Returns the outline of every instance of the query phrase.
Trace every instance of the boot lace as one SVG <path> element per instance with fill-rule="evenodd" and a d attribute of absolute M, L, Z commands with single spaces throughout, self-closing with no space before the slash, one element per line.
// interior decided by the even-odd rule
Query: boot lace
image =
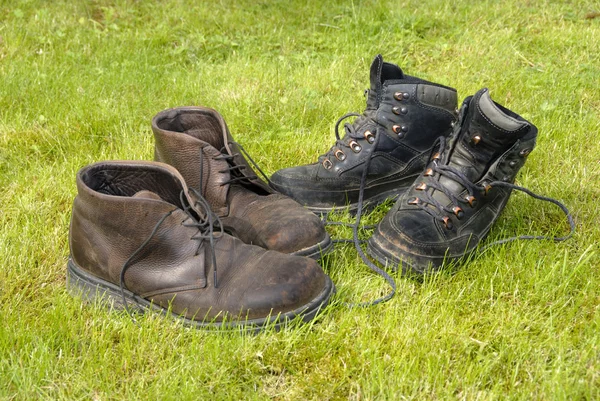
<path fill-rule="evenodd" d="M 349 223 L 333 221 L 328 221 L 328 212 L 322 216 L 322 220 L 325 225 L 331 225 L 351 227 L 353 235 L 351 239 L 334 239 L 333 243 L 353 243 L 358 254 L 365 265 L 372 271 L 384 279 L 388 284 L 391 289 L 387 294 L 374 300 L 355 303 L 344 303 L 344 305 L 350 308 L 359 307 L 367 307 L 386 302 L 393 298 L 397 290 L 397 286 L 393 277 L 388 273 L 373 263 L 367 256 L 363 250 L 361 244 L 367 241 L 359 239 L 358 234 L 359 229 L 373 229 L 377 225 L 368 225 L 360 226 L 363 210 L 364 196 L 367 174 L 371 163 L 372 153 L 370 153 L 367 159 L 361 176 L 356 218 L 354 223 Z M 352 116 L 363 117 L 356 113 L 347 113 L 337 121 L 335 129 L 337 140 L 335 145 L 331 149 L 325 156 L 332 153 L 336 146 L 343 146 L 352 147 L 339 137 L 338 126 L 345 119 Z M 357 137 L 355 125 L 358 125 L 356 121 L 354 124 L 345 123 L 344 128 L 348 137 L 352 138 Z M 376 127 L 372 143 L 374 148 L 376 148 L 380 137 L 377 133 Z"/>
<path fill-rule="evenodd" d="M 561 237 L 541 235 L 525 235 L 515 236 L 493 242 L 480 249 L 480 253 L 492 246 L 517 240 L 545 240 L 549 239 L 557 242 L 567 240 L 575 233 L 575 223 L 571 214 L 564 204 L 555 199 L 539 195 L 526 188 L 505 181 L 492 181 L 478 185 L 472 182 L 460 171 L 452 166 L 438 164 L 438 158 L 434 157 L 426 176 L 432 177 L 437 173 L 462 185 L 466 190 L 468 194 L 465 198 L 458 196 L 437 180 L 429 180 L 424 187 L 422 196 L 409 199 L 408 202 L 416 206 L 444 224 L 447 229 L 452 229 L 452 224 L 447 214 L 455 214 L 458 218 L 462 217 L 462 211 L 461 204 L 474 207 L 476 195 L 485 196 L 493 187 L 501 187 L 519 191 L 539 200 L 549 202 L 559 207 L 566 216 L 570 227 L 570 233 Z M 429 193 L 424 189 L 431 188 L 442 192 L 452 201 L 449 206 L 443 205 Z M 439 154 L 443 154 L 447 146 L 446 137 L 439 137 Z"/>
<path fill-rule="evenodd" d="M 195 227 L 199 230 L 189 239 L 198 241 L 198 246 L 194 255 L 198 255 L 205 240 L 208 240 L 211 253 L 211 260 L 213 268 L 213 286 L 218 289 L 218 282 L 217 265 L 215 251 L 215 243 L 224 233 L 222 224 L 218 216 L 212 212 L 208 203 L 195 188 L 189 188 L 189 190 L 194 196 L 194 204 L 202 215 L 199 215 L 189 203 L 186 198 L 184 189 L 180 193 L 180 201 L 183 206 L 182 210 L 186 213 L 187 217 L 181 224 L 187 227 Z M 129 257 L 123 264 L 120 273 L 119 283 L 121 298 L 125 309 L 134 322 L 137 322 L 131 311 L 125 293 L 126 288 L 125 281 L 125 273 L 131 265 L 133 261 L 148 245 L 166 219 L 180 208 L 175 208 L 164 214 L 155 225 L 151 233 L 145 240 Z M 215 226 L 219 228 L 215 236 Z"/>
<path fill-rule="evenodd" d="M 223 173 L 230 172 L 230 179 L 219 184 L 221 186 L 238 182 L 244 182 L 248 184 L 252 184 L 252 181 L 259 178 L 253 171 L 249 174 L 245 174 L 242 170 L 246 170 L 248 166 L 238 164 L 234 162 L 235 157 L 240 156 L 240 153 L 229 154 L 228 150 L 225 146 L 220 149 L 220 155 L 213 158 L 215 160 L 226 160 L 229 166 L 224 170 L 219 171 L 219 173 Z M 260 167 L 252 158 L 242 145 L 232 140 L 228 145 L 236 145 L 241 151 L 244 157 L 256 168 L 269 184 L 271 183 L 269 178 Z M 200 152 L 200 188 L 203 188 L 202 182 L 203 176 L 203 152 Z"/>

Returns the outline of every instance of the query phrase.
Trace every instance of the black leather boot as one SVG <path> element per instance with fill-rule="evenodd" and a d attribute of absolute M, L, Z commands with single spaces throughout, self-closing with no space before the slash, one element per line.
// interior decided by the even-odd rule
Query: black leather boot
<path fill-rule="evenodd" d="M 382 56 L 378 55 L 373 62 L 370 71 L 370 86 L 366 109 L 362 115 L 351 113 L 341 117 L 336 126 L 337 142 L 328 152 L 320 157 L 316 163 L 279 170 L 271 178 L 270 186 L 316 212 L 324 212 L 348 206 L 351 212 L 357 209 L 362 173 L 370 157 L 370 164 L 364 185 L 364 201 L 376 205 L 387 198 L 397 196 L 410 186 L 425 166 L 435 140 L 439 137 L 450 133 L 452 124 L 456 119 L 457 94 L 455 89 L 405 75 L 397 65 L 383 62 Z M 345 135 L 341 139 L 337 130 L 341 121 L 349 116 L 359 116 L 352 124 L 345 123 Z"/>
<path fill-rule="evenodd" d="M 492 101 L 487 89 L 483 89 L 463 102 L 458 124 L 450 137 L 440 139 L 440 148 L 432 157 L 427 169 L 420 175 L 411 188 L 400 197 L 394 206 L 379 224 L 368 244 L 368 253 L 380 262 L 421 273 L 427 270 L 439 268 L 444 263 L 463 257 L 473 250 L 486 235 L 504 208 L 513 189 L 523 189 L 512 184 L 517 173 L 534 147 L 538 130 L 534 125 L 515 113 Z M 550 200 L 562 208 L 567 213 L 566 209 L 556 201 Z"/>

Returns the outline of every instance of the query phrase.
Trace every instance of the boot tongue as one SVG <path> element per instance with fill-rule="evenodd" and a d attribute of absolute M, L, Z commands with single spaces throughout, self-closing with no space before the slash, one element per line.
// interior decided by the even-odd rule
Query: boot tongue
<path fill-rule="evenodd" d="M 158 200 L 163 200 L 159 195 L 151 191 L 147 190 L 141 190 L 133 195 L 132 197 L 136 198 L 140 198 Z"/>
<path fill-rule="evenodd" d="M 488 89 L 484 88 L 476 93 L 468 103 L 468 108 L 463 120 L 460 133 L 446 145 L 453 149 L 448 153 L 449 160 L 448 165 L 457 169 L 472 182 L 476 182 L 480 180 L 494 161 L 517 141 L 529 132 L 530 124 L 513 113 L 496 104 L 490 97 Z M 442 176 L 439 182 L 456 194 L 464 189 L 461 184 L 449 178 Z M 448 201 L 447 197 L 437 190 L 434 196 L 442 203 Z"/>

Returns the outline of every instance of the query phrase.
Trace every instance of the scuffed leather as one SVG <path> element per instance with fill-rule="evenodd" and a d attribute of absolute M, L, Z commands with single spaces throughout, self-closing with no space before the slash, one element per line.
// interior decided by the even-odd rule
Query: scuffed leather
<path fill-rule="evenodd" d="M 155 159 L 172 165 L 178 169 L 189 186 L 200 190 L 202 196 L 208 200 L 213 211 L 220 216 L 226 230 L 247 243 L 286 253 L 292 253 L 316 246 L 328 237 L 321 221 L 317 216 L 291 199 L 276 192 L 258 178 L 245 179 L 243 183 L 226 183 L 237 176 L 253 177 L 253 171 L 234 141 L 221 115 L 213 109 L 202 107 L 181 107 L 160 112 L 153 118 L 152 126 L 156 141 Z M 235 165 L 244 166 L 235 175 L 228 170 L 229 164 L 224 160 L 218 160 L 224 155 L 233 156 Z M 201 160 L 202 164 L 202 188 L 199 188 L 200 180 Z"/>
<path fill-rule="evenodd" d="M 406 75 L 396 65 L 384 62 L 379 54 L 371 64 L 370 77 L 371 87 L 367 94 L 367 106 L 363 116 L 359 117 L 355 125 L 359 127 L 355 139 L 363 149 L 356 153 L 347 147 L 342 148 L 346 158 L 342 161 L 331 155 L 327 157 L 334 165 L 328 169 L 323 164 L 325 157 L 320 157 L 317 163 L 287 168 L 275 172 L 271 178 L 271 185 L 278 191 L 309 207 L 339 206 L 358 202 L 358 190 L 366 161 L 370 158 L 370 167 L 367 174 L 365 200 L 390 191 L 404 189 L 409 186 L 424 167 L 433 145 L 438 137 L 448 135 L 451 130 L 451 123 L 456 119 L 457 95 L 455 89 L 443 86 Z M 363 135 L 367 130 L 379 137 L 377 146 L 368 142 Z M 400 136 L 392 130 L 395 125 L 404 126 L 406 130 Z M 408 97 L 399 99 L 393 97 L 397 92 L 406 93 Z M 398 114 L 393 112 L 394 107 L 405 108 L 405 112 Z"/>
<path fill-rule="evenodd" d="M 467 204 L 456 205 L 441 191 L 429 188 L 429 194 L 444 206 L 460 206 L 465 214 L 461 219 L 451 213 L 446 214 L 451 220 L 453 228 L 449 229 L 440 221 L 415 205 L 408 204 L 408 200 L 421 197 L 422 191 L 417 189 L 418 184 L 436 180 L 460 199 L 465 199 L 469 192 L 459 182 L 444 176 L 425 177 L 423 172 L 419 176 L 412 187 L 398 199 L 396 203 L 380 223 L 369 241 L 370 254 L 382 261 L 382 255 L 390 262 L 403 264 L 418 272 L 422 272 L 429 268 L 439 268 L 443 263 L 465 256 L 486 236 L 508 201 L 511 191 L 503 187 L 493 187 L 487 192 L 475 193 L 476 204 L 473 208 Z M 461 114 L 461 128 L 449 138 L 440 160 L 430 162 L 453 166 L 481 188 L 493 181 L 513 182 L 520 168 L 524 165 L 527 154 L 534 148 L 538 128 L 513 112 L 493 102 L 492 114 L 488 89 L 483 89 L 473 96 L 465 100 Z M 477 142 L 473 140 L 474 135 L 480 137 Z"/>
<path fill-rule="evenodd" d="M 318 264 L 310 259 L 265 250 L 259 247 L 244 244 L 240 240 L 225 234 L 216 239 L 214 249 L 218 270 L 218 289 L 212 279 L 212 251 L 207 240 L 201 243 L 191 238 L 198 234 L 198 229 L 184 225 L 191 219 L 182 209 L 179 196 L 183 190 L 185 202 L 194 202 L 187 195 L 187 188 L 180 174 L 172 167 L 157 162 L 102 162 L 83 168 L 77 175 L 78 194 L 74 202 L 69 239 L 72 261 L 80 268 L 102 280 L 118 285 L 123 264 L 148 238 L 162 217 L 171 212 L 148 243 L 127 268 L 124 281 L 126 289 L 189 319 L 221 321 L 224 315 L 254 319 L 298 309 L 318 296 L 325 287 L 327 278 Z M 201 214 L 200 210 L 193 209 L 192 213 Z"/>

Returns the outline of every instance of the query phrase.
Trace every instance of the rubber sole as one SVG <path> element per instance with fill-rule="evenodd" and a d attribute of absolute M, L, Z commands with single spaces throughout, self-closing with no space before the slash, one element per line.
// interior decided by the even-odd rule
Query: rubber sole
<path fill-rule="evenodd" d="M 302 249 L 291 254 L 297 256 L 302 256 L 317 260 L 332 252 L 334 247 L 334 244 L 329 235 L 326 233 L 325 239 L 315 245 Z"/>
<path fill-rule="evenodd" d="M 469 260 L 475 253 L 476 248 L 459 255 L 448 255 L 441 257 L 427 257 L 420 255 L 409 255 L 400 253 L 397 255 L 393 255 L 377 246 L 377 243 L 369 239 L 367 245 L 367 253 L 373 258 L 382 264 L 394 271 L 402 270 L 402 274 L 416 274 L 421 275 L 434 272 L 443 269 L 453 269 Z"/>
<path fill-rule="evenodd" d="M 267 327 L 279 330 L 292 320 L 298 318 L 305 322 L 314 319 L 322 308 L 326 306 L 335 289 L 331 279 L 327 276 L 326 286 L 319 295 L 305 305 L 292 311 L 258 319 L 247 319 L 241 318 L 236 320 L 220 321 L 196 321 L 173 313 L 127 290 L 123 290 L 129 310 L 141 313 L 151 312 L 160 314 L 181 322 L 186 326 L 201 329 L 217 329 L 221 331 L 244 331 L 257 332 Z M 116 310 L 124 310 L 123 297 L 119 286 L 99 278 L 78 267 L 70 257 L 67 266 L 67 289 L 73 295 L 82 297 L 85 302 L 98 302 Z"/>

